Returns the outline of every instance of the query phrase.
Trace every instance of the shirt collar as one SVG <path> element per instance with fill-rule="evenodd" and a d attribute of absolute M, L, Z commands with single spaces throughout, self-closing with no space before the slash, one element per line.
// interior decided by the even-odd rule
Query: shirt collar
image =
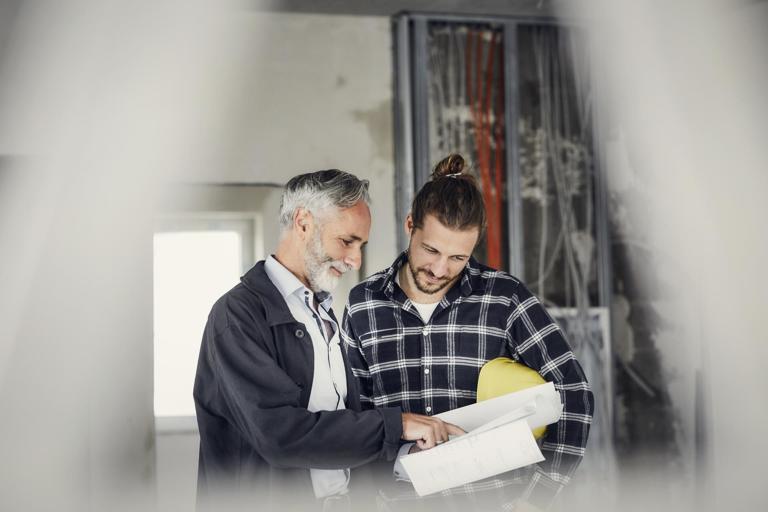
<path fill-rule="evenodd" d="M 285 299 L 294 294 L 303 300 L 305 295 L 312 295 L 313 292 L 308 288 L 289 270 L 283 265 L 271 254 L 265 261 L 264 269 L 270 279 L 283 297 Z M 325 292 L 318 292 L 315 295 L 318 302 L 326 309 L 330 307 L 332 300 L 332 294 Z"/>

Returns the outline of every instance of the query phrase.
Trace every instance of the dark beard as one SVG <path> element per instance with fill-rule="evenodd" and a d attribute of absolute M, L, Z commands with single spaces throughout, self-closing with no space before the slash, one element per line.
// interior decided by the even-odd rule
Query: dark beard
<path fill-rule="evenodd" d="M 408 268 L 411 274 L 414 283 L 418 290 L 423 293 L 430 295 L 432 295 L 442 290 L 452 283 L 454 279 L 447 279 L 435 289 L 427 289 L 422 287 L 419 282 L 418 277 L 418 270 L 414 268 L 409 258 L 408 257 L 407 262 Z"/>

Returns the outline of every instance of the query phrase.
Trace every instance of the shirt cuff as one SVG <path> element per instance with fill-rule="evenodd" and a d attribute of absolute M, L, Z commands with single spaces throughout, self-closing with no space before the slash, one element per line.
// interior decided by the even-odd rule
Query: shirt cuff
<path fill-rule="evenodd" d="M 406 470 L 401 462 L 401 458 L 409 453 L 410 449 L 415 443 L 406 443 L 401 446 L 394 464 L 393 471 L 393 475 L 396 481 L 400 481 L 411 482 L 410 478 Z"/>
<path fill-rule="evenodd" d="M 527 487 L 521 496 L 520 499 L 542 510 L 547 510 L 552 504 L 555 498 L 565 485 L 554 480 L 541 470 L 537 468 L 532 477 Z"/>

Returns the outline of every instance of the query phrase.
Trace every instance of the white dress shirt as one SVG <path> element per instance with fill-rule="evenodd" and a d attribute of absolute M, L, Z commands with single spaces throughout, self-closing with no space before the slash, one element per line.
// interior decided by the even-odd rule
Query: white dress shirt
<path fill-rule="evenodd" d="M 284 298 L 294 318 L 305 325 L 314 349 L 314 372 L 308 407 L 309 412 L 344 409 L 347 392 L 345 368 L 340 346 L 339 327 L 329 314 L 332 298 L 330 294 L 317 294 L 317 306 L 315 302 L 315 294 L 302 283 L 299 279 L 272 256 L 265 260 L 265 272 Z M 316 498 L 346 493 L 349 481 L 349 470 L 309 469 Z"/>

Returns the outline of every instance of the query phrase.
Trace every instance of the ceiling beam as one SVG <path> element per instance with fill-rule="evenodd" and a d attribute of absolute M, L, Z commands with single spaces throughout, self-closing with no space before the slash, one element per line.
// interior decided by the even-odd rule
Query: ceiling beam
<path fill-rule="evenodd" d="M 250 0 L 249 4 L 250 8 L 257 11 L 316 14 L 373 16 L 391 16 L 401 11 L 416 12 L 443 13 L 481 15 L 522 16 L 547 16 L 552 14 L 555 2 L 551 0 Z"/>

